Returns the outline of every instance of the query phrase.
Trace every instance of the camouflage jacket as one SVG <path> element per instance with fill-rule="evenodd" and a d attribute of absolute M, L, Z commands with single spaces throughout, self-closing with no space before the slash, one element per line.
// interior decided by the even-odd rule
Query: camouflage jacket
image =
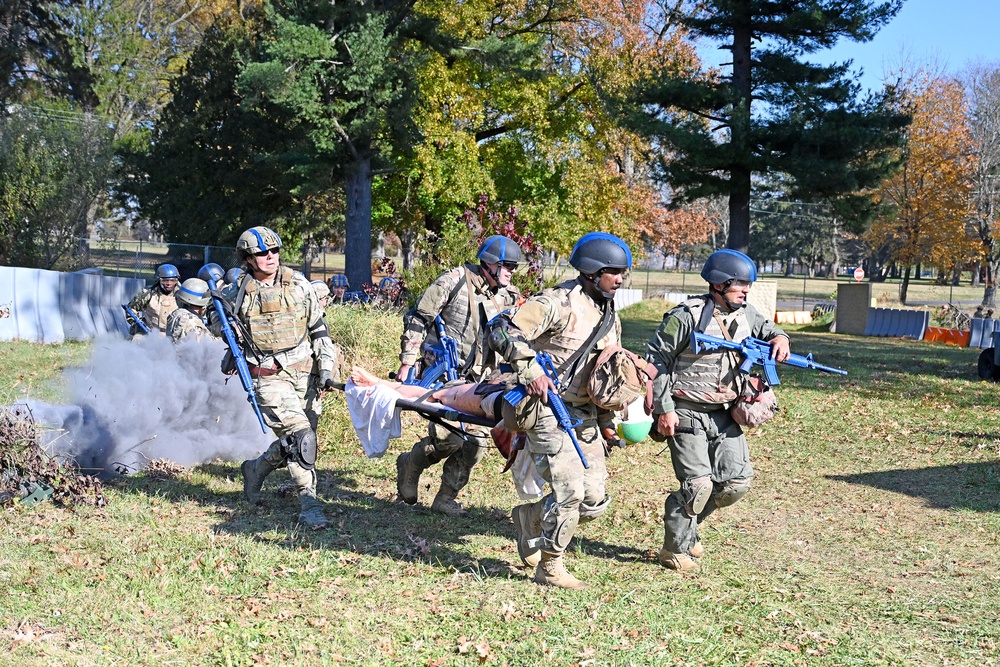
<path fill-rule="evenodd" d="M 548 352 L 555 367 L 564 376 L 570 370 L 561 368 L 589 339 L 601 322 L 604 304 L 599 304 L 586 294 L 582 283 L 575 278 L 531 297 L 510 316 L 509 345 L 499 352 L 513 367 L 521 384 L 529 384 L 545 373 L 535 360 L 535 352 Z M 593 347 L 586 359 L 580 359 L 575 365 L 576 371 L 571 378 L 562 378 L 562 398 L 568 405 L 581 405 L 591 403 L 587 390 L 586 381 L 595 362 L 603 349 L 612 345 L 621 345 L 621 323 L 617 313 L 613 313 L 614 322 L 610 329 Z M 606 305 L 613 308 L 613 301 Z"/>
<path fill-rule="evenodd" d="M 167 319 L 166 334 L 175 345 L 190 338 L 197 340 L 211 337 L 212 334 L 201 317 L 192 311 L 182 306 L 171 313 Z"/>
<path fill-rule="evenodd" d="M 697 325 L 695 317 L 700 315 L 709 294 L 681 304 L 667 312 L 647 346 L 645 358 L 657 368 L 658 374 L 653 383 L 653 411 L 657 414 L 672 412 L 675 408 L 674 398 L 678 385 L 695 385 L 687 376 L 697 373 L 704 375 L 704 366 L 715 366 L 719 389 L 735 388 L 738 372 L 733 353 L 716 353 L 697 355 L 702 358 L 700 366 L 690 361 L 680 364 L 681 357 L 695 357 L 690 351 L 690 334 Z M 761 314 L 748 303 L 744 308 L 731 312 L 716 311 L 723 323 L 728 327 L 732 326 L 736 332 L 732 339 L 737 341 L 749 336 L 765 340 L 787 335 L 770 320 Z M 713 318 L 705 333 L 719 337 L 724 337 Z M 708 399 L 700 400 L 685 393 L 683 399 L 708 404 L 714 403 Z M 719 407 L 726 407 L 729 403 L 725 396 L 719 395 Z M 679 373 L 686 375 L 678 378 Z"/>
<path fill-rule="evenodd" d="M 128 305 L 136 314 L 140 316 L 151 329 L 166 332 L 167 318 L 178 306 L 175 297 L 176 293 L 179 289 L 179 285 L 169 294 L 164 293 L 159 287 L 158 282 L 152 286 L 144 289 L 134 296 Z"/>
<path fill-rule="evenodd" d="M 422 294 L 414 307 L 404 317 L 404 331 L 401 337 L 401 351 L 399 358 L 401 364 L 412 365 L 427 352 L 428 348 L 439 343 L 434 319 L 440 315 L 444 323 L 445 333 L 456 340 L 461 363 L 465 364 L 474 351 L 476 356 L 470 376 L 478 381 L 485 373 L 483 335 L 486 323 L 502 311 L 516 304 L 520 297 L 520 291 L 513 285 L 504 288 L 490 287 L 479 266 L 467 264 L 451 269 L 439 276 Z M 470 291 L 475 302 L 470 307 Z"/>
<path fill-rule="evenodd" d="M 301 370 L 332 370 L 334 363 L 333 352 L 319 300 L 311 284 L 303 275 L 281 265 L 273 282 L 267 283 L 257 280 L 248 273 L 243 275 L 234 283 L 223 288 L 222 297 L 236 308 L 236 316 L 249 331 L 254 343 L 240 339 L 241 347 L 248 364 L 273 369 L 276 364 L 283 368 L 295 368 Z M 271 340 L 278 326 L 292 326 L 297 333 L 288 345 L 258 355 L 257 348 Z M 221 336 L 222 325 L 213 307 L 210 313 L 210 327 L 213 333 Z M 248 281 L 241 303 L 236 303 L 242 284 Z"/>

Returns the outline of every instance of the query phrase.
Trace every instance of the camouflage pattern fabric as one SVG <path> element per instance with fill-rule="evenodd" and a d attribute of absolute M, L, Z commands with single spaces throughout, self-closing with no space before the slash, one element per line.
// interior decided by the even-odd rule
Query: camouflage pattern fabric
<path fill-rule="evenodd" d="M 167 318 L 166 335 L 176 344 L 188 339 L 199 340 L 212 337 L 212 334 L 201 317 L 192 311 L 184 307 L 180 307 L 171 313 Z"/>
<path fill-rule="evenodd" d="M 502 311 L 514 305 L 520 299 L 520 291 L 514 286 L 490 288 L 479 266 L 468 264 L 447 270 L 433 282 L 420 297 L 411 314 L 404 318 L 404 332 L 401 337 L 400 364 L 411 365 L 424 356 L 424 350 L 438 343 L 437 332 L 433 322 L 439 314 L 445 325 L 446 334 L 456 340 L 461 363 L 465 363 L 472 351 L 477 349 L 477 363 L 482 364 L 483 350 L 480 340 L 484 324 Z M 473 306 L 480 309 L 478 320 L 480 331 L 474 329 L 475 318 L 472 314 L 469 298 L 470 286 L 474 297 Z M 481 368 L 473 372 L 472 380 L 478 381 L 485 371 Z M 455 290 L 464 277 L 468 283 Z"/>
<path fill-rule="evenodd" d="M 162 333 L 166 333 L 167 320 L 168 316 L 179 307 L 174 296 L 179 289 L 179 284 L 171 293 L 166 294 L 161 291 L 157 283 L 152 286 L 144 289 L 134 296 L 128 305 L 133 311 L 142 317 L 151 330 L 158 330 Z"/>
<path fill-rule="evenodd" d="M 566 549 L 580 522 L 598 518 L 607 506 L 605 454 L 600 427 L 612 427 L 614 413 L 593 405 L 587 391 L 585 379 L 600 353 L 607 346 L 620 346 L 621 324 L 616 313 L 612 329 L 597 342 L 587 359 L 581 359 L 578 367 L 583 369 L 566 385 L 562 395 L 571 416 L 583 421 L 574 432 L 591 468 L 585 469 L 568 435 L 560 429 L 556 418 L 548 407 L 536 399 L 524 399 L 533 403 L 535 413 L 528 422 L 526 447 L 541 475 L 550 482 L 550 493 L 543 498 L 542 537 L 544 551 L 561 553 Z M 557 369 L 585 344 L 602 320 L 604 303 L 599 304 L 584 292 L 583 283 L 578 279 L 563 283 L 529 298 L 511 317 L 510 343 L 503 352 L 504 359 L 512 364 L 520 382 L 526 385 L 539 377 L 544 372 L 534 359 L 535 352 L 549 352 Z"/>

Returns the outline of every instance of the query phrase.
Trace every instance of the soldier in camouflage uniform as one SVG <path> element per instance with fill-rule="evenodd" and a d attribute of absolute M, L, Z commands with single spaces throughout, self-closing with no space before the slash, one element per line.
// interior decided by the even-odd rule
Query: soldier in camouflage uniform
<path fill-rule="evenodd" d="M 168 316 L 166 327 L 166 335 L 176 344 L 188 339 L 198 340 L 213 337 L 205 323 L 206 308 L 211 301 L 208 283 L 198 278 L 188 278 L 176 292 L 176 297 L 179 307 Z"/>
<path fill-rule="evenodd" d="M 727 249 L 714 252 L 707 260 L 700 275 L 709 283 L 709 293 L 686 301 L 668 312 L 647 347 L 646 357 L 659 371 L 653 383 L 653 429 L 669 439 L 672 462 L 680 487 L 666 498 L 664 513 L 664 543 L 657 559 L 667 568 L 695 573 L 705 551 L 698 537 L 698 525 L 716 509 L 734 504 L 748 492 L 753 474 L 747 443 L 741 427 L 728 412 L 742 389 L 739 355 L 726 350 L 706 351 L 695 356 L 690 347 L 691 330 L 738 342 L 750 336 L 771 342 L 771 354 L 779 363 L 789 357 L 789 343 L 787 335 L 745 301 L 752 284 L 757 278 L 756 264 L 743 253 Z M 678 426 L 693 427 L 694 434 L 674 432 Z"/>
<path fill-rule="evenodd" d="M 144 289 L 134 296 L 128 305 L 145 323 L 151 329 L 165 334 L 168 316 L 178 307 L 175 296 L 178 289 L 179 273 L 176 267 L 171 264 L 164 264 L 157 267 L 154 284 Z M 131 334 L 135 335 L 138 328 L 132 317 L 126 315 Z"/>
<path fill-rule="evenodd" d="M 280 264 L 281 240 L 274 231 L 265 227 L 254 227 L 242 234 L 237 241 L 237 252 L 245 262 L 245 274 L 223 289 L 222 296 L 250 335 L 250 340 L 241 340 L 241 346 L 258 389 L 258 402 L 266 422 L 279 437 L 259 458 L 242 462 L 241 470 L 246 501 L 256 504 L 261 501 L 260 491 L 265 478 L 274 470 L 286 466 L 298 492 L 301 508 L 298 522 L 313 529 L 325 528 L 329 523 L 316 496 L 317 423 L 320 411 L 321 391 L 332 382 L 330 372 L 333 366 L 329 337 L 318 298 L 310 283 L 302 274 Z M 213 331 L 222 332 L 214 310 L 212 316 Z"/>
<path fill-rule="evenodd" d="M 497 319 L 490 337 L 490 346 L 512 366 L 529 394 L 516 408 L 518 427 L 527 432 L 527 448 L 540 474 L 550 483 L 551 492 L 539 501 L 515 507 L 512 512 L 519 554 L 524 564 L 535 567 L 534 581 L 543 584 L 575 589 L 587 586 L 567 571 L 561 558 L 579 525 L 601 516 L 607 510 L 605 450 L 600 429 L 612 427 L 614 412 L 596 407 L 587 390 L 587 379 L 599 354 L 607 347 L 620 345 L 621 325 L 612 300 L 633 260 L 629 247 L 619 238 L 610 234 L 592 233 L 584 235 L 575 246 L 569 263 L 579 271 L 578 277 L 531 297 L 511 315 Z M 582 421 L 574 432 L 590 467 L 585 468 L 568 435 L 562 430 L 547 403 L 547 392 L 555 387 L 535 359 L 536 352 L 548 352 L 560 376 L 563 398 L 571 417 Z"/>
<path fill-rule="evenodd" d="M 406 381 L 417 362 L 439 341 L 434 318 L 442 317 L 446 335 L 456 340 L 463 378 L 478 383 L 491 369 L 486 366 L 483 332 L 488 321 L 518 301 L 521 292 L 509 282 L 522 257 L 521 249 L 510 238 L 496 235 L 486 238 L 477 252 L 478 266 L 470 263 L 449 270 L 437 278 L 424 292 L 413 309 L 406 314 L 401 342 L 400 366 L 395 377 Z M 417 503 L 420 474 L 424 469 L 444 460 L 441 483 L 431 506 L 433 510 L 455 515 L 466 512 L 455 498 L 468 482 L 471 471 L 490 446 L 488 432 L 481 427 L 467 426 L 462 436 L 430 421 L 428 435 L 415 444 L 410 452 L 401 454 L 397 459 L 397 488 L 400 498 L 409 505 Z M 425 367 L 432 363 L 429 357 L 424 360 Z"/>

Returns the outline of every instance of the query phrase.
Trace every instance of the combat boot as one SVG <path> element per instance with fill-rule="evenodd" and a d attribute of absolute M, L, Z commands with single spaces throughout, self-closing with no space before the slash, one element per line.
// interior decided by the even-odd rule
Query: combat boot
<path fill-rule="evenodd" d="M 574 590 L 581 590 L 587 588 L 588 584 L 579 580 L 566 570 L 563 562 L 562 553 L 540 551 L 540 559 L 534 577 L 536 583 Z"/>
<path fill-rule="evenodd" d="M 466 516 L 468 513 L 461 503 L 456 500 L 458 492 L 443 482 L 442 483 L 439 490 L 435 497 L 431 506 L 432 510 L 452 516 Z"/>
<path fill-rule="evenodd" d="M 664 548 L 660 550 L 657 559 L 659 563 L 668 568 L 682 572 L 694 573 L 700 571 L 700 566 L 692 556 L 687 553 L 673 553 Z"/>
<path fill-rule="evenodd" d="M 301 510 L 298 520 L 300 524 L 313 530 L 319 530 L 327 527 L 331 524 L 322 510 L 322 504 L 315 497 L 308 495 L 303 495 L 299 497 Z"/>
<path fill-rule="evenodd" d="M 402 453 L 397 458 L 397 492 L 400 498 L 407 504 L 412 505 L 416 503 L 418 498 L 418 492 L 419 480 L 422 470 L 410 462 L 411 453 Z"/>
<path fill-rule="evenodd" d="M 540 500 L 535 502 L 516 506 L 512 510 L 511 514 L 516 535 L 518 552 L 523 564 L 530 567 L 537 567 L 541 557 L 540 550 L 537 546 L 532 546 L 528 543 L 541 537 L 542 531 L 541 521 L 544 501 Z"/>
<path fill-rule="evenodd" d="M 689 555 L 695 558 L 700 558 L 704 556 L 705 550 L 700 540 L 697 540 L 692 548 L 688 552 Z"/>
<path fill-rule="evenodd" d="M 263 483 L 266 478 L 275 468 L 268 463 L 263 456 L 256 459 L 246 460 L 242 463 L 240 468 L 243 481 L 243 495 L 247 502 L 257 505 L 262 501 L 260 493 Z"/>

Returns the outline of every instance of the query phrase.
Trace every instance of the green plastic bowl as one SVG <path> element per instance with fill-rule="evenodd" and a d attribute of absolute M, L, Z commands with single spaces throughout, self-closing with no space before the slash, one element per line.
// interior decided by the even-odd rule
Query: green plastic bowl
<path fill-rule="evenodd" d="M 629 443 L 634 444 L 640 442 L 647 437 L 651 429 L 653 422 L 649 420 L 633 421 L 620 423 L 617 428 L 618 435 Z"/>

